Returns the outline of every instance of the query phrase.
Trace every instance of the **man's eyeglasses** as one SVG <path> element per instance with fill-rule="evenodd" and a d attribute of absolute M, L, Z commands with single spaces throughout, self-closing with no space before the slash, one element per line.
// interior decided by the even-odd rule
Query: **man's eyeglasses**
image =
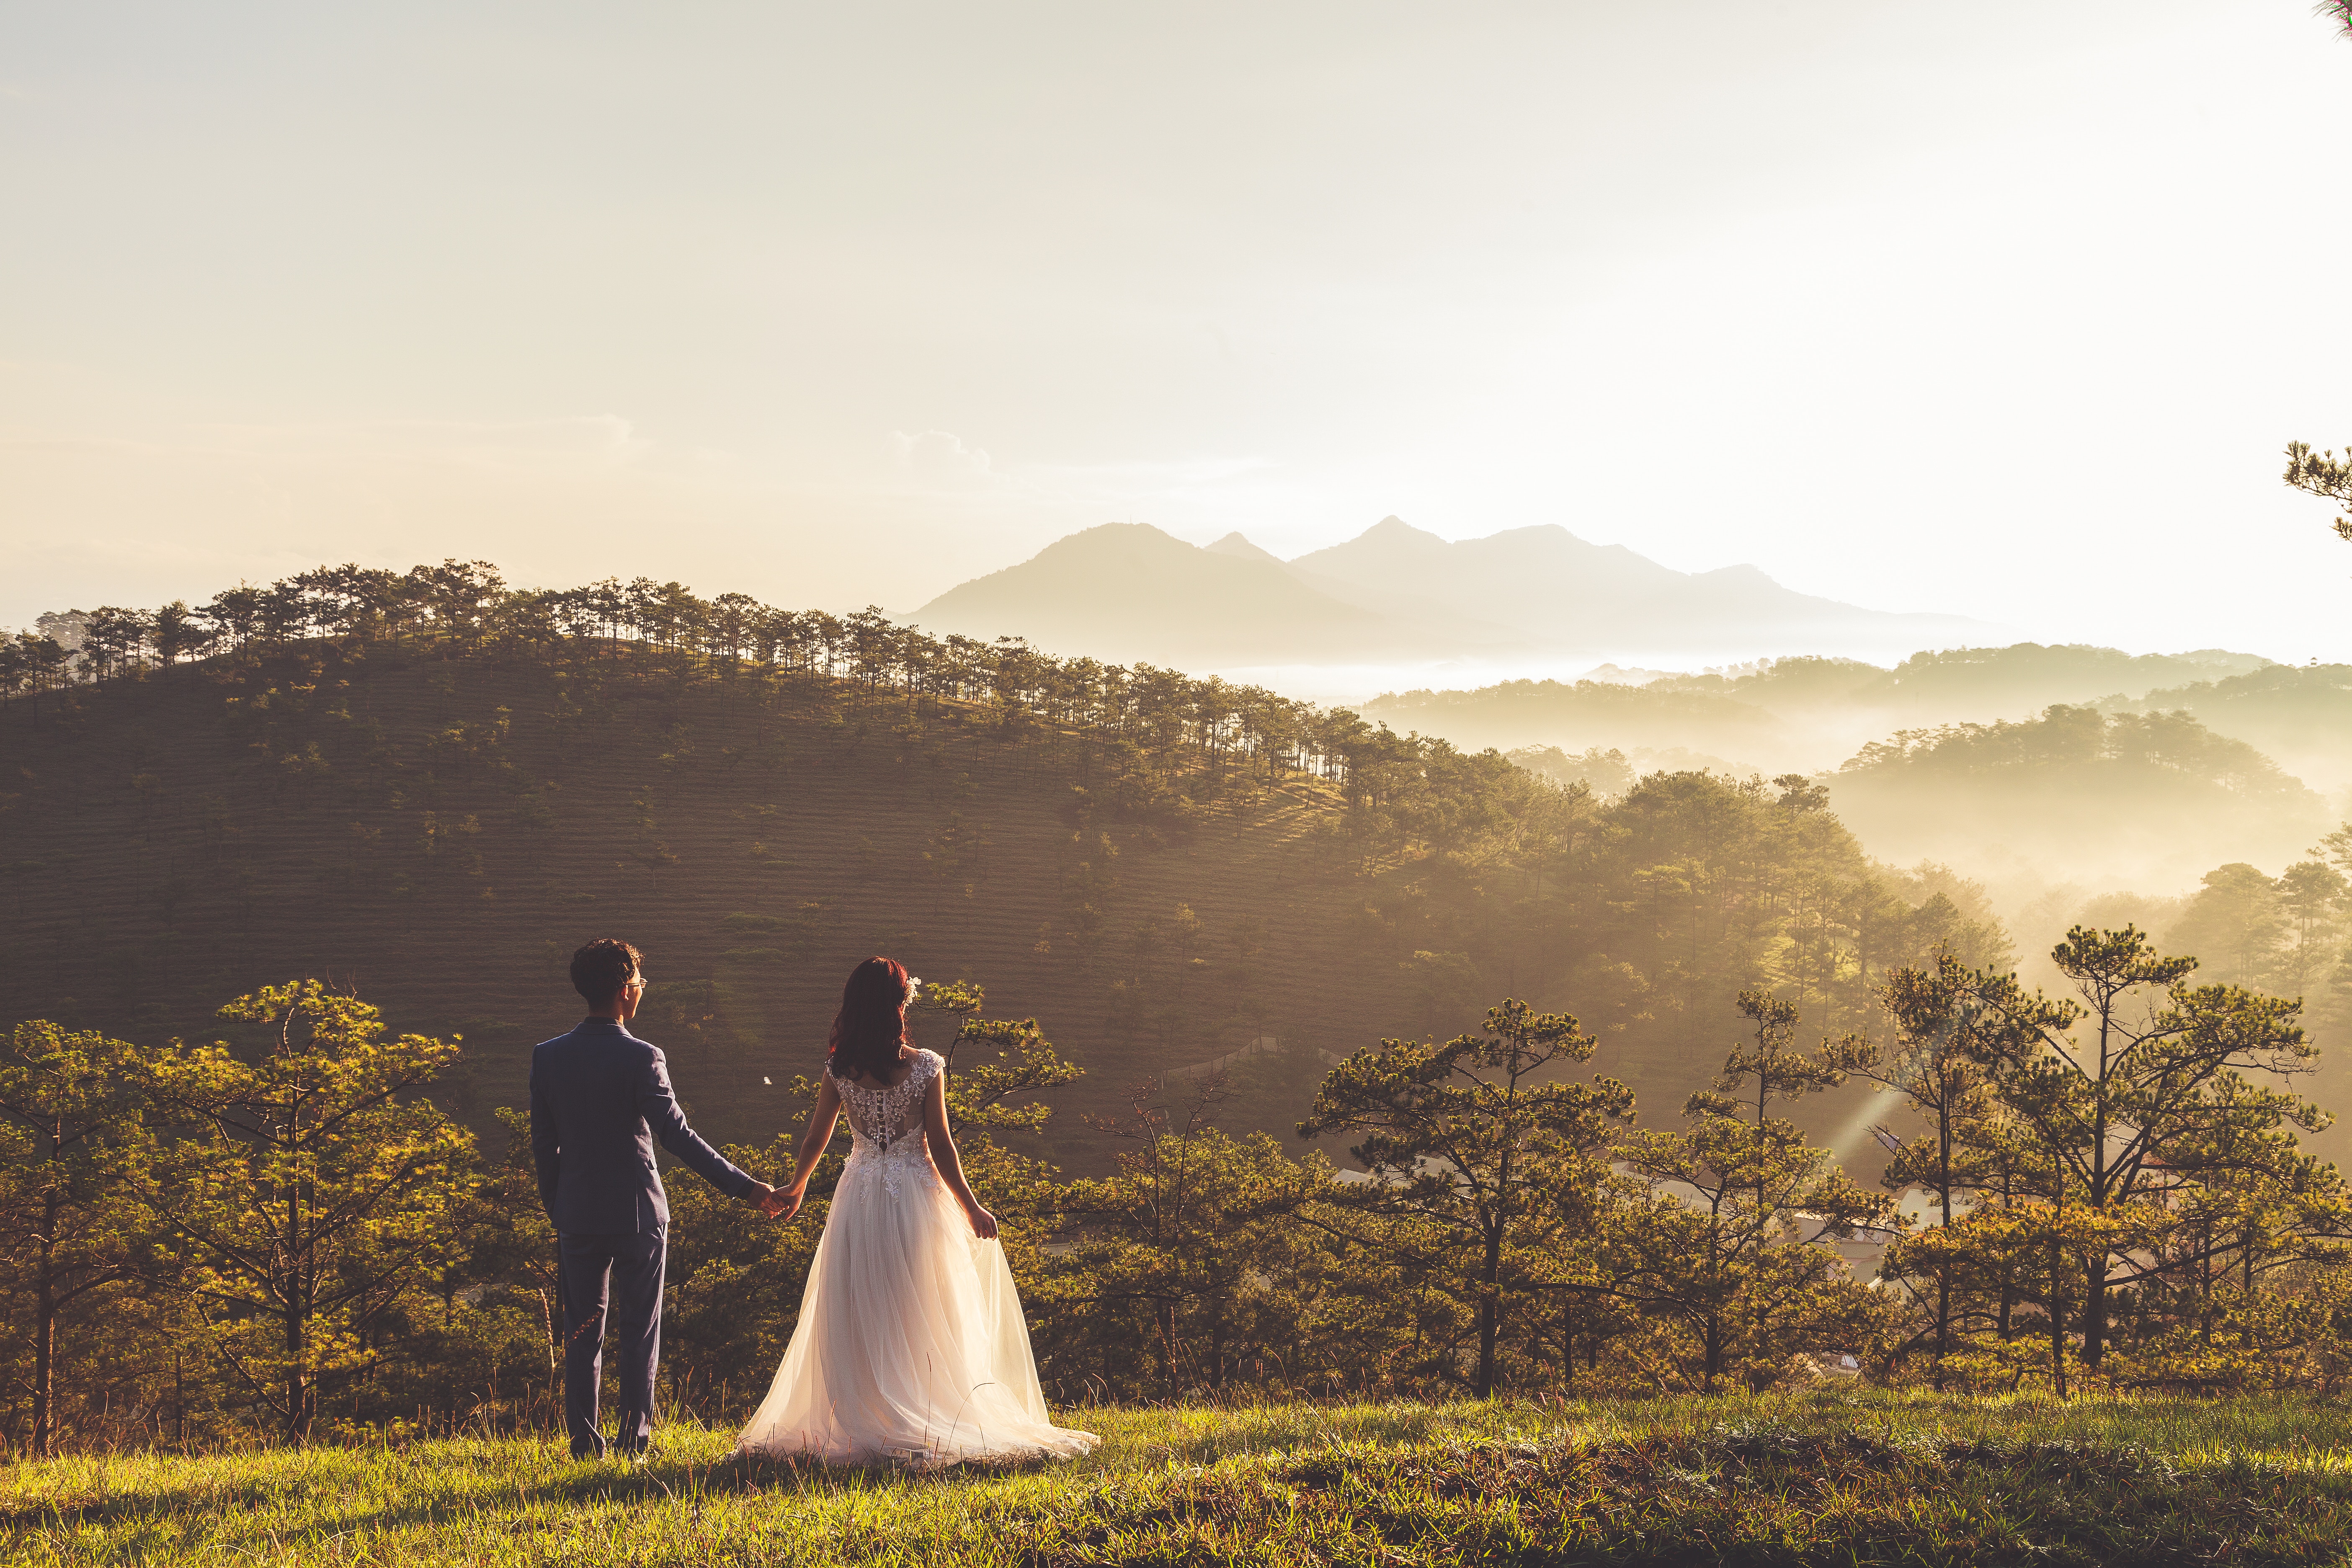
<path fill-rule="evenodd" d="M 647 983 L 645 978 L 641 976 L 624 982 L 624 988 L 643 992 Z"/>

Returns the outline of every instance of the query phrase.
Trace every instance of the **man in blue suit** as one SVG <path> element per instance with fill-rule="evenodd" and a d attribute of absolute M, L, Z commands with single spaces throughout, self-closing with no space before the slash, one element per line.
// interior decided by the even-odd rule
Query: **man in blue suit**
<path fill-rule="evenodd" d="M 641 1454 L 649 1436 L 657 1363 L 668 1207 L 653 1153 L 654 1140 L 724 1193 L 777 1213 L 774 1190 L 734 1166 L 689 1128 L 673 1093 L 661 1050 L 628 1032 L 645 986 L 638 951 L 625 942 L 603 938 L 580 948 L 571 962 L 571 981 L 590 1005 L 589 1016 L 569 1034 L 538 1044 L 532 1054 L 530 1086 L 532 1143 L 541 1195 L 558 1235 L 565 1343 L 565 1419 L 573 1458 L 602 1458 L 605 1446 L 598 1424 L 599 1385 L 609 1286 L 616 1328 L 620 1412 L 617 1444 L 627 1456 Z"/>

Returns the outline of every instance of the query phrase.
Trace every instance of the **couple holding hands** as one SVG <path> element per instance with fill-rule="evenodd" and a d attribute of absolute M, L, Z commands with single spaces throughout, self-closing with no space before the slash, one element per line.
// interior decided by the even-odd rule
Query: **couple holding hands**
<path fill-rule="evenodd" d="M 853 1140 L 808 1276 L 793 1334 L 767 1394 L 739 1437 L 738 1453 L 772 1458 L 806 1455 L 835 1463 L 950 1463 L 976 1458 L 1074 1457 L 1096 1446 L 1094 1435 L 1053 1426 L 1042 1394 L 1018 1296 L 991 1216 L 966 1183 L 947 1121 L 943 1059 L 909 1040 L 904 1016 L 916 984 L 895 960 L 869 957 L 847 977 L 816 1105 L 787 1184 L 774 1188 L 740 1170 L 692 1131 L 677 1103 L 661 1050 L 629 1030 L 646 984 L 637 949 L 605 938 L 579 949 L 570 973 L 590 1012 L 575 1029 L 533 1048 L 530 1096 L 532 1143 L 541 1195 L 560 1238 L 566 1426 L 574 1458 L 603 1457 L 598 1393 L 608 1314 L 615 1334 L 619 1450 L 641 1454 L 652 1425 L 669 1210 L 654 1159 L 654 1142 L 722 1192 L 789 1221 L 843 1114 Z M 775 1303 L 744 1301 L 744 1311 L 773 1311 Z"/>

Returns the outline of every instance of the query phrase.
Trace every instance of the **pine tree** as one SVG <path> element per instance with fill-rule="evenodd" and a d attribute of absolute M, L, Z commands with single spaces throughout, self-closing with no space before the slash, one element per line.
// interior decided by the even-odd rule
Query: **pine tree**
<path fill-rule="evenodd" d="M 1742 993 L 1741 1008 L 1755 1025 L 1753 1044 L 1734 1047 L 1713 1090 L 1693 1095 L 1685 1106 L 1686 1132 L 1633 1132 L 1620 1141 L 1617 1155 L 1648 1187 L 1618 1215 L 1612 1230 L 1612 1292 L 1682 1326 L 1693 1344 L 1695 1384 L 1711 1393 L 1735 1375 L 1759 1388 L 1774 1380 L 1787 1358 L 1803 1344 L 1836 1341 L 1860 1350 L 1874 1336 L 1880 1310 L 1865 1289 L 1843 1278 L 1843 1261 L 1815 1243 L 1885 1219 L 1891 1200 L 1863 1192 L 1788 1119 L 1769 1114 L 1772 1103 L 1840 1083 L 1863 1053 L 1852 1039 L 1832 1042 L 1815 1057 L 1793 1049 L 1796 1009 L 1765 993 Z M 1747 1116 L 1752 1078 L 1753 1121 Z"/>
<path fill-rule="evenodd" d="M 1933 1279 L 1934 1382 L 1940 1390 L 1955 1344 L 1956 1294 L 1970 1262 L 1966 1251 L 1953 1247 L 1955 1220 L 1989 1177 L 1977 1154 L 1990 1136 L 1989 1123 L 2000 1113 L 1992 1065 L 2015 1056 L 2022 1045 L 2021 1030 L 2064 1020 L 2056 1007 L 2014 1015 L 1984 1006 L 1976 994 L 1987 981 L 1948 952 L 1939 955 L 1932 971 L 1907 967 L 1888 979 L 1880 995 L 1894 1029 L 1893 1051 L 1885 1060 L 1874 1052 L 1856 1069 L 1876 1085 L 1898 1092 L 1927 1124 L 1926 1131 L 1896 1148 L 1881 1179 L 1891 1191 L 1920 1187 L 1937 1206 L 1935 1239 L 1897 1245 L 1882 1265 L 1882 1277 L 1903 1281 L 1917 1268 Z"/>
<path fill-rule="evenodd" d="M 145 1212 L 137 1200 L 153 1155 L 141 1098 L 131 1080 L 136 1048 L 96 1033 L 71 1031 L 38 1019 L 18 1025 L 0 1057 L 0 1279 L 22 1312 L 31 1343 L 32 1457 L 48 1458 L 58 1438 L 62 1323 L 136 1281 L 152 1258 Z"/>
<path fill-rule="evenodd" d="M 1300 1304 L 1292 1289 L 1295 1256 L 1311 1244 L 1294 1219 L 1329 1179 L 1325 1162 L 1294 1163 L 1265 1133 L 1234 1139 L 1209 1121 L 1223 1093 L 1219 1079 L 1203 1085 L 1180 1116 L 1156 1101 L 1159 1085 L 1150 1079 L 1136 1087 L 1129 1114 L 1093 1124 L 1127 1142 L 1113 1175 L 1072 1183 L 1058 1197 L 1059 1216 L 1076 1237 L 1076 1247 L 1040 1298 L 1070 1321 L 1056 1324 L 1047 1352 L 1066 1362 L 1155 1365 L 1143 1388 L 1168 1398 L 1197 1386 L 1215 1390 L 1255 1376 L 1246 1373 L 1268 1347 L 1294 1347 Z"/>
<path fill-rule="evenodd" d="M 457 1245 L 447 1219 L 459 1178 L 473 1159 L 473 1139 L 417 1093 L 457 1057 L 456 1045 L 410 1034 L 389 1039 L 374 1007 L 308 979 L 253 992 L 220 1009 L 224 1021 L 258 1026 L 263 1037 L 249 1058 L 225 1043 L 172 1046 L 144 1075 L 156 1101 L 186 1130 L 164 1152 L 152 1201 L 166 1229 L 186 1247 L 196 1268 L 192 1289 L 222 1366 L 251 1402 L 272 1413 L 289 1441 L 310 1436 L 325 1393 L 358 1376 L 381 1358 L 369 1329 L 439 1250 Z"/>
<path fill-rule="evenodd" d="M 2057 1205 L 2079 1205 L 2090 1216 L 2080 1225 L 2053 1224 L 2053 1237 L 2083 1236 L 2083 1362 L 2095 1373 L 2107 1344 L 2110 1293 L 2117 1279 L 2136 1284 L 2168 1271 L 2171 1265 L 2142 1257 L 2139 1245 L 2164 1216 L 2158 1213 L 2186 1184 L 2224 1173 L 2211 1150 L 2249 1146 L 2212 1141 L 2216 1126 L 2251 1120 L 2316 1131 L 2328 1117 L 2284 1091 L 2256 1087 L 2242 1075 L 2289 1076 L 2311 1071 L 2318 1055 L 2297 1021 L 2302 1004 L 2226 985 L 2189 986 L 2195 958 L 2163 955 L 2135 928 L 2102 931 L 2077 925 L 2051 955 L 2082 998 L 2056 1008 L 2008 976 L 1979 987 L 1980 1002 L 2015 1027 L 1994 1063 L 2004 1104 L 2028 1127 L 2058 1181 Z"/>
<path fill-rule="evenodd" d="M 1512 1316 L 1537 1301 L 1568 1221 L 1592 1209 L 1605 1173 L 1609 1132 L 1633 1114 L 1633 1093 L 1611 1079 L 1586 1085 L 1549 1081 L 1559 1067 L 1589 1059 L 1597 1043 L 1568 1015 L 1541 1012 L 1515 998 L 1488 1010 L 1481 1036 L 1461 1035 L 1444 1042 L 1391 1039 L 1353 1055 L 1329 1074 L 1298 1131 L 1302 1138 L 1345 1132 L 1363 1138 L 1350 1152 L 1364 1163 L 1373 1180 L 1355 1189 L 1354 1206 L 1377 1218 L 1408 1223 L 1391 1232 L 1370 1226 L 1349 1232 L 1354 1241 L 1396 1253 L 1436 1285 L 1463 1298 L 1475 1310 L 1477 1335 L 1473 1389 L 1483 1399 L 1497 1388 L 1497 1347 Z"/>

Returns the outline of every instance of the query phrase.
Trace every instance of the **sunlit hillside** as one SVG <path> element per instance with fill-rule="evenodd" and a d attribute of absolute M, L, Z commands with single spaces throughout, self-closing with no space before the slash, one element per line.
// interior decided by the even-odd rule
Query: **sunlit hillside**
<path fill-rule="evenodd" d="M 2092 708 L 2053 705 L 2042 717 L 2021 722 L 1908 731 L 1864 748 L 1827 780 L 1833 805 L 1873 843 L 1900 860 L 1931 857 L 1991 873 L 2097 876 L 2105 884 L 2169 892 L 2187 889 L 2217 863 L 2243 860 L 2279 869 L 2302 858 L 2333 824 L 2325 800 L 2247 742 L 2216 734 L 2191 716 L 2176 713 L 2103 715 Z"/>
<path fill-rule="evenodd" d="M 2315 663 L 2305 666 L 2271 665 L 2253 670 L 2211 677 L 2147 692 L 2137 700 L 2103 704 L 2114 711 L 2158 712 L 2187 711 L 2220 733 L 2250 742 L 2278 761 L 2284 769 L 2310 782 L 2321 784 L 2338 798 L 2352 786 L 2352 665 Z"/>
<path fill-rule="evenodd" d="M 1567 752 L 1681 748 L 1736 759 L 1767 773 L 1826 770 L 1898 731 L 1950 724 L 2023 721 L 2056 703 L 2170 710 L 2189 694 L 2269 692 L 2279 685 L 2279 668 L 2260 657 L 2211 648 L 2179 655 L 2129 656 L 2113 648 L 2024 643 L 2002 647 L 1960 647 L 1920 652 L 1889 668 L 1844 658 L 1786 657 L 1712 673 L 1642 672 L 1639 679 L 1507 681 L 1473 689 L 1390 692 L 1362 705 L 1367 717 L 1469 746 L 1560 748 Z M 2271 750 L 2282 737 L 2266 706 L 2242 701 L 2203 703 L 2198 712 L 2220 732 Z M 2339 743 L 2324 753 L 2333 756 L 2352 740 L 2331 708 Z"/>
<path fill-rule="evenodd" d="M 1902 865 L 1932 858 L 1988 884 L 2006 916 L 2061 885 L 2180 897 L 2215 865 L 2243 861 L 2282 872 L 2335 822 L 2352 763 L 2352 721 L 2341 667 L 2294 668 L 2221 650 L 2135 658 L 2106 647 L 2021 646 L 1921 653 L 1886 670 L 1853 660 L 1792 657 L 1720 674 L 1653 676 L 1643 680 L 1513 681 L 1475 690 L 1392 693 L 1363 706 L 1367 717 L 1465 745 L 1496 745 L 1552 778 L 1614 794 L 1651 770 L 1709 767 L 1736 775 L 1809 773 L 1832 787 L 1834 807 L 1878 857 Z"/>
<path fill-rule="evenodd" d="M 87 1022 L 138 1039 L 203 1030 L 219 1001 L 277 977 L 318 973 L 358 988 L 404 1029 L 466 1036 L 466 1065 L 451 1093 L 471 1117 L 522 1101 L 528 1047 L 578 1016 L 563 963 L 582 940 L 621 933 L 644 947 L 654 983 L 639 1030 L 668 1048 L 696 1118 L 716 1137 L 761 1142 L 802 1110 L 782 1087 L 816 1066 L 842 978 L 859 956 L 887 952 L 927 977 L 981 979 L 994 1014 L 1034 1015 L 1088 1076 L 1062 1098 L 1069 1111 L 1110 1110 L 1129 1080 L 1221 1057 L 1265 1035 L 1338 1052 L 1395 1030 L 1412 1011 L 1407 975 L 1361 951 L 1360 906 L 1309 852 L 1311 831 L 1338 810 L 1321 784 L 1298 776 L 1181 832 L 1145 808 L 1088 807 L 1060 763 L 992 735 L 985 710 L 935 706 L 910 728 L 902 705 L 850 690 L 677 681 L 647 649 L 612 649 L 604 670 L 560 672 L 490 657 L 351 658 L 320 647 L 235 667 L 177 668 L 10 715 L 9 940 L 38 958 L 0 980 L 0 1014 Z M 1268 1100 L 1244 1113 L 1276 1128 L 1297 1114 Z"/>
<path fill-rule="evenodd" d="M 97 683 L 24 692 L 6 709 L 8 874 L 0 930 L 30 960 L 0 975 L 0 1015 L 59 1017 L 150 1041 L 204 1031 L 213 1006 L 261 983 L 311 973 L 353 985 L 404 1028 L 467 1037 L 466 1067 L 441 1092 L 478 1123 L 522 1097 L 526 1047 L 575 1016 L 562 962 L 587 936 L 625 933 L 649 954 L 646 1033 L 669 1048 L 694 1110 L 718 1136 L 761 1141 L 798 1113 L 786 1087 L 814 1062 L 846 967 L 878 949 L 931 977 L 980 979 L 997 1015 L 1033 1016 L 1087 1076 L 1057 1098 L 1067 1113 L 1117 1110 L 1131 1083 L 1229 1058 L 1227 1124 L 1288 1133 L 1328 1061 L 1386 1036 L 1458 1031 L 1507 994 L 1575 1012 L 1604 1042 L 1597 1065 L 1635 1088 L 1644 1117 L 1670 1120 L 1742 1032 L 1733 998 L 1746 985 L 1780 986 L 1822 1030 L 1872 1026 L 1871 985 L 1948 940 L 1985 959 L 2004 951 L 1980 896 L 1956 879 L 1878 868 L 1813 795 L 1699 773 L 1661 774 L 1614 800 L 1250 689 L 902 631 L 875 615 L 843 621 L 673 595 L 565 611 L 566 596 L 504 595 L 479 583 L 403 622 L 357 612 L 316 575 L 280 587 L 292 612 L 162 665 L 92 647 Z M 1100 1163 L 1103 1143 L 1066 1112 L 1053 1151 L 1079 1169 Z"/>

